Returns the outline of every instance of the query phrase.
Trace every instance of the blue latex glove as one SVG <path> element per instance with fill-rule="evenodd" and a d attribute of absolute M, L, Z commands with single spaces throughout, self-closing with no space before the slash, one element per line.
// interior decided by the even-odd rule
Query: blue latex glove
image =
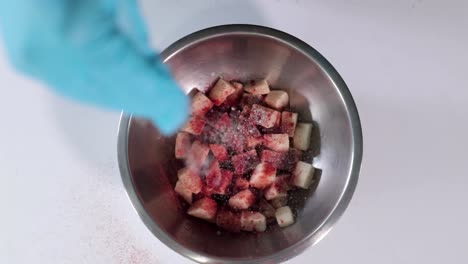
<path fill-rule="evenodd" d="M 80 101 L 116 110 L 124 110 L 153 120 L 162 132 L 168 134 L 173 132 L 183 124 L 188 114 L 188 99 L 172 78 L 170 73 L 150 48 L 145 26 L 139 13 L 137 0 L 17 0 L 13 1 L 0 0 L 0 20 L 1 32 L 6 45 L 6 50 L 12 64 L 19 70 L 38 79 L 43 80 L 61 94 Z"/>

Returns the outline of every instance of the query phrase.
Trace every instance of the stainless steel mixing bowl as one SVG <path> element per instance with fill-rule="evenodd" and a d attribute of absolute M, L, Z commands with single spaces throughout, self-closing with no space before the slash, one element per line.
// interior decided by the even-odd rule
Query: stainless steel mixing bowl
<path fill-rule="evenodd" d="M 235 262 L 252 263 L 277 263 L 295 256 L 324 237 L 346 209 L 356 186 L 362 157 L 362 137 L 359 116 L 351 95 L 345 83 L 329 62 L 310 46 L 295 37 L 273 29 L 250 25 L 226 25 L 203 30 L 182 38 L 164 51 L 161 56 L 171 68 L 178 82 L 187 92 L 194 87 L 206 88 L 219 76 L 229 79 L 244 80 L 267 78 L 273 88 L 287 89 L 291 96 L 291 107 L 300 112 L 302 120 L 314 122 L 314 156 L 309 159 L 319 171 L 315 184 L 310 190 L 296 192 L 290 202 L 297 214 L 295 224 L 283 229 L 276 226 L 261 234 L 233 234 L 220 231 L 212 224 L 187 216 L 173 190 L 177 178 L 176 171 L 183 165 L 174 158 L 174 137 L 168 138 L 162 137 L 151 123 L 123 114 L 121 120 L 118 139 L 118 154 L 122 178 L 131 201 L 143 221 L 155 236 L 175 251 L 195 261 L 205 263 Z M 175 112 L 178 106 L 174 105 Z"/>

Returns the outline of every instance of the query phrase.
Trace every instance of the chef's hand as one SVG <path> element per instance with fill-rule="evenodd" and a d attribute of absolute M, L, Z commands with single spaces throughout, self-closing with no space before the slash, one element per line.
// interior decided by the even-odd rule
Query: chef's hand
<path fill-rule="evenodd" d="M 59 93 L 79 101 L 117 110 L 123 110 L 153 120 L 162 132 L 168 134 L 173 132 L 182 125 L 188 114 L 188 99 L 172 78 L 170 73 L 150 47 L 145 25 L 139 12 L 137 0 L 0 0 L 0 25 L 7 53 L 12 64 L 19 70 L 48 84 Z"/>

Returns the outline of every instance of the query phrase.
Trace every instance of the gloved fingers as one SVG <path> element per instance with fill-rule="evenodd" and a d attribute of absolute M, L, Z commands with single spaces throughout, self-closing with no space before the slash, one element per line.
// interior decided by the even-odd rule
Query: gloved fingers
<path fill-rule="evenodd" d="M 146 55 L 152 55 L 155 53 L 151 45 L 146 24 L 142 15 L 139 4 L 139 0 L 114 0 L 116 5 L 115 10 L 115 16 L 117 25 L 123 34 L 130 38 L 133 43 Z"/>
<path fill-rule="evenodd" d="M 115 31 L 111 31 L 104 37 L 97 39 L 85 52 L 83 56 L 88 69 L 87 77 L 98 86 L 98 90 L 90 85 L 79 93 L 87 93 L 85 97 L 101 105 L 106 105 L 112 108 L 123 109 L 128 112 L 152 119 L 163 133 L 168 134 L 172 133 L 184 123 L 188 115 L 189 109 L 188 98 L 173 79 L 167 67 L 158 60 L 154 61 L 154 57 L 149 58 L 142 55 L 139 50 L 134 47 L 129 39 Z"/>

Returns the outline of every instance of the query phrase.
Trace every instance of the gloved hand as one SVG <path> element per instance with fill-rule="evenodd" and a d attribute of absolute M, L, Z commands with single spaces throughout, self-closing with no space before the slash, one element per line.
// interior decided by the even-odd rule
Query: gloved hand
<path fill-rule="evenodd" d="M 17 69 L 48 84 L 59 93 L 82 102 L 93 104 L 116 110 L 121 110 L 152 119 L 163 133 L 172 133 L 183 124 L 188 114 L 188 99 L 172 78 L 170 72 L 159 60 L 150 47 L 145 26 L 139 13 L 137 0 L 0 0 L 0 26 L 9 59 Z"/>

